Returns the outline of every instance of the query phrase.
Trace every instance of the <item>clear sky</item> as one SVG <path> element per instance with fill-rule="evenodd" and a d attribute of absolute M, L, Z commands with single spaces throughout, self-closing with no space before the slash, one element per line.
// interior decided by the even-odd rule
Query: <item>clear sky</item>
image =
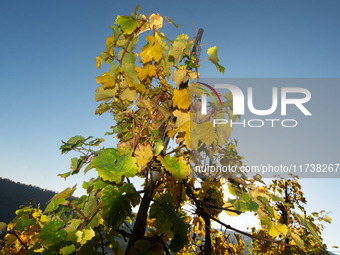
<path fill-rule="evenodd" d="M 77 154 L 60 155 L 61 140 L 66 140 L 75 135 L 102 137 L 113 123 L 111 115 L 94 116 L 94 112 L 98 104 L 95 100 L 96 78 L 103 72 L 95 67 L 95 57 L 104 50 L 106 37 L 112 34 L 110 27 L 114 22 L 117 15 L 129 15 L 137 4 L 141 5 L 141 13 L 148 14 L 152 11 L 171 18 L 174 22 L 180 25 L 179 30 L 171 25 L 164 26 L 163 32 L 171 39 L 182 32 L 194 36 L 193 22 L 205 30 L 202 41 L 208 43 L 208 47 L 218 45 L 220 63 L 226 67 L 225 77 L 218 73 L 208 62 L 202 64 L 201 77 L 218 78 L 226 77 L 247 78 L 339 78 L 340 68 L 339 32 L 340 28 L 340 2 L 335 0 L 320 1 L 308 0 L 283 0 L 184 1 L 91 1 L 87 0 L 59 1 L 17 1 L 0 1 L 0 177 L 57 191 L 62 190 L 77 183 L 81 193 L 81 183 L 95 174 L 90 172 L 86 175 L 72 176 L 65 181 L 56 175 L 68 171 L 71 157 Z M 328 247 L 339 244 L 338 231 L 340 227 L 339 205 L 337 196 L 340 192 L 340 179 L 301 179 L 300 182 L 307 198 L 307 212 L 326 210 L 334 222 L 326 226 L 323 236 Z M 339 163 L 339 136 L 336 130 L 339 114 L 334 110 L 325 114 L 316 125 L 310 124 L 308 128 L 299 131 L 306 135 L 300 140 L 315 150 L 313 155 L 338 157 L 330 161 L 319 163 Z M 260 151 L 245 145 L 259 142 L 266 137 L 247 135 L 240 137 L 233 136 L 239 140 L 239 152 L 246 158 L 254 158 Z M 327 102 L 339 111 L 339 104 L 330 99 L 336 99 L 336 92 L 326 88 L 318 95 L 321 102 Z M 253 221 L 246 218 L 237 221 L 233 217 L 231 226 L 242 224 L 243 229 Z M 115 146 L 114 140 L 106 136 L 106 146 Z M 295 146 L 290 145 L 286 151 L 297 152 Z M 207 48 L 203 48 L 201 59 L 206 58 L 205 53 Z M 275 146 L 289 146 L 277 142 Z M 276 155 L 278 159 L 283 155 Z"/>

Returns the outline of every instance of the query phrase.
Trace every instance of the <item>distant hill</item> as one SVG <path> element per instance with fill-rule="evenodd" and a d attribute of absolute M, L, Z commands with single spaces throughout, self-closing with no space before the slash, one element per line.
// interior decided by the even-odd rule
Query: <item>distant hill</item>
<path fill-rule="evenodd" d="M 23 184 L 18 182 L 14 182 L 8 179 L 0 178 L 0 222 L 8 223 L 16 216 L 14 211 L 18 210 L 20 205 L 27 205 L 32 198 L 36 204 L 40 203 L 40 207 L 43 211 L 46 208 L 46 204 L 56 193 L 52 191 L 40 188 L 35 186 Z"/>
<path fill-rule="evenodd" d="M 8 179 L 0 178 L 0 222 L 9 223 L 15 216 L 15 211 L 18 210 L 20 205 L 27 205 L 32 198 L 36 204 L 40 203 L 40 208 L 44 211 L 46 207 L 46 203 L 57 193 L 52 191 L 40 188 L 35 186 L 23 184 L 18 182 L 14 182 Z M 234 231 L 227 231 L 227 234 L 230 234 L 230 240 L 232 243 L 236 243 L 236 239 L 234 237 Z M 125 250 L 127 244 L 122 237 L 118 239 L 118 240 L 123 249 Z M 241 236 L 246 245 L 250 244 L 251 238 L 245 236 Z M 333 253 L 329 251 L 329 254 L 340 254 L 337 252 Z M 246 249 L 246 254 L 248 253 L 248 249 Z M 132 223 L 131 228 L 134 227 Z"/>

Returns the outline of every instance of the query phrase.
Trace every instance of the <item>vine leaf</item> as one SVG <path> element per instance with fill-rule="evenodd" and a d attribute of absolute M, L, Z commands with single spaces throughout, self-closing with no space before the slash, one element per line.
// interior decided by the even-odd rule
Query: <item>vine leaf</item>
<path fill-rule="evenodd" d="M 147 165 L 153 157 L 153 150 L 150 144 L 148 142 L 146 145 L 138 144 L 135 151 L 135 157 L 137 160 L 138 170 L 139 172 L 147 166 Z"/>
<path fill-rule="evenodd" d="M 173 105 L 176 106 L 181 109 L 188 109 L 190 105 L 190 95 L 188 87 L 187 89 L 180 90 L 176 89 L 174 90 L 173 101 Z"/>
<path fill-rule="evenodd" d="M 130 216 L 132 211 L 131 206 L 136 206 L 140 203 L 140 198 L 139 194 L 135 192 L 132 184 L 125 184 L 119 188 L 116 186 L 108 186 L 104 188 L 101 192 L 102 194 L 101 201 L 104 207 L 103 216 L 104 220 L 114 229 L 116 229 L 122 224 L 126 217 Z"/>
<path fill-rule="evenodd" d="M 174 42 L 171 46 L 168 54 L 169 56 L 173 56 L 176 60 L 175 65 L 177 66 L 180 60 L 184 50 L 186 47 L 185 43 L 184 42 L 176 41 L 178 42 Z"/>
<path fill-rule="evenodd" d="M 174 81 L 177 86 L 177 88 L 179 88 L 181 83 L 187 82 L 186 81 L 190 78 L 188 77 L 187 76 L 187 70 L 185 69 L 175 69 L 174 71 L 172 80 Z"/>
<path fill-rule="evenodd" d="M 78 237 L 77 242 L 78 242 L 83 245 L 88 241 L 92 239 L 95 235 L 95 233 L 91 227 L 88 229 L 84 229 L 86 230 L 80 231 L 78 230 L 75 235 Z"/>
<path fill-rule="evenodd" d="M 113 89 L 105 89 L 101 86 L 97 88 L 96 91 L 97 92 L 96 95 L 95 99 L 97 102 L 100 101 L 108 102 L 110 100 L 115 96 L 116 96 L 117 92 L 117 88 Z"/>
<path fill-rule="evenodd" d="M 138 76 L 141 81 L 145 80 L 148 76 L 149 77 L 151 78 L 156 76 L 157 75 L 157 71 L 156 67 L 150 64 L 146 64 L 148 65 L 144 65 L 142 68 L 138 66 L 134 69 L 138 72 Z"/>
<path fill-rule="evenodd" d="M 162 28 L 163 24 L 163 17 L 158 14 L 151 14 L 149 18 L 149 23 L 151 28 L 159 29 Z"/>
<path fill-rule="evenodd" d="M 134 246 L 132 247 L 131 248 L 128 254 L 131 255 L 154 255 L 154 252 L 150 251 L 149 250 L 151 246 L 149 241 L 145 240 L 140 240 L 136 241 Z"/>
<path fill-rule="evenodd" d="M 308 219 L 306 219 L 305 215 L 301 215 L 294 213 L 299 219 L 301 224 L 302 225 L 308 229 L 314 236 L 318 238 L 319 237 L 312 224 Z"/>
<path fill-rule="evenodd" d="M 137 97 L 137 92 L 136 90 L 127 88 L 127 89 L 124 90 L 121 94 L 121 96 L 120 94 L 122 100 L 134 101 Z"/>
<path fill-rule="evenodd" d="M 114 71 L 116 69 L 111 66 L 110 70 L 114 72 L 113 73 L 113 75 L 111 75 L 110 71 L 108 71 L 104 73 L 100 76 L 97 77 L 96 81 L 98 85 L 101 84 L 102 84 L 104 89 L 107 89 L 114 88 L 116 81 L 117 75 L 118 77 L 118 72 L 116 71 Z M 114 66 L 118 68 L 118 65 Z"/>
<path fill-rule="evenodd" d="M 115 24 L 120 25 L 120 28 L 125 32 L 123 33 L 127 34 L 127 35 L 132 33 L 139 25 L 139 24 L 135 18 L 131 16 L 122 16 L 118 15 L 116 19 Z"/>
<path fill-rule="evenodd" d="M 171 157 L 170 155 L 166 155 L 163 159 L 163 157 L 159 155 L 157 158 L 162 164 L 169 173 L 173 176 L 176 181 L 181 181 L 189 176 L 190 172 L 190 168 L 188 164 L 183 160 L 183 157 Z"/>
<path fill-rule="evenodd" d="M 195 123 L 197 122 L 192 121 L 190 124 L 190 128 L 192 133 L 190 140 L 191 141 L 190 145 L 192 149 L 197 150 L 198 148 L 198 144 L 201 142 L 207 144 L 205 145 L 210 145 L 214 142 L 216 141 L 215 132 L 212 122 L 204 122 L 200 124 Z"/>
<path fill-rule="evenodd" d="M 209 58 L 208 58 L 212 63 L 216 65 L 217 70 L 223 74 L 224 74 L 225 68 L 219 64 L 219 60 L 217 54 L 217 48 L 219 47 L 215 46 L 214 47 L 210 47 L 207 52 L 209 56 Z"/>
<path fill-rule="evenodd" d="M 285 236 L 286 236 L 288 229 L 286 225 L 278 223 L 277 222 L 275 226 L 267 216 L 263 216 L 261 220 L 261 222 L 262 224 L 267 226 L 268 231 L 269 235 L 273 236 L 274 237 L 278 237 L 280 234 L 281 233 Z"/>
<path fill-rule="evenodd" d="M 169 23 L 173 24 L 176 28 L 180 27 L 172 21 L 169 17 L 165 16 L 165 17 Z"/>
<path fill-rule="evenodd" d="M 144 64 L 153 60 L 155 60 L 155 62 L 157 62 L 161 59 L 162 55 L 162 47 L 160 43 L 156 42 L 154 37 L 150 35 L 149 34 L 146 38 L 146 39 L 148 42 L 148 44 L 142 48 L 142 50 L 140 54 L 141 59 L 143 63 Z"/>
<path fill-rule="evenodd" d="M 291 237 L 295 243 L 295 244 L 301 248 L 305 247 L 304 246 L 304 243 L 302 239 L 296 234 L 292 232 L 291 234 L 290 232 Z"/>
<path fill-rule="evenodd" d="M 73 244 L 66 246 L 61 249 L 62 255 L 66 255 L 74 253 L 76 250 L 75 245 Z"/>
<path fill-rule="evenodd" d="M 184 246 L 187 242 L 187 237 L 188 227 L 183 221 L 181 217 L 176 213 L 175 208 L 175 202 L 173 198 L 170 194 L 166 194 L 162 196 L 155 199 L 156 202 L 151 205 L 150 212 L 150 218 L 156 218 L 155 223 L 157 230 L 161 233 L 166 233 L 170 231 L 174 234 L 174 236 L 170 244 L 169 248 L 174 252 L 179 252 Z"/>
<path fill-rule="evenodd" d="M 104 150 L 99 156 L 92 161 L 91 166 L 96 168 L 99 176 L 106 180 L 117 183 L 121 182 L 121 176 L 131 177 L 135 176 L 137 172 L 137 162 L 136 158 L 132 157 L 132 150 L 127 154 L 120 155 L 118 150 L 113 148 L 109 148 Z"/>
<path fill-rule="evenodd" d="M 45 241 L 43 242 L 47 245 L 55 244 L 56 243 L 65 239 L 66 235 L 66 231 L 64 229 L 60 229 L 65 226 L 65 222 L 59 219 L 55 219 L 55 220 L 48 222 L 42 229 L 40 233 L 40 238 Z"/>

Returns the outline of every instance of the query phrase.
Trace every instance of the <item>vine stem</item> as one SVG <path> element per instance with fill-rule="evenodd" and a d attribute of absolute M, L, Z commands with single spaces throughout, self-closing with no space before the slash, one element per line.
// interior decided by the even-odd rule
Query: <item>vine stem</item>
<path fill-rule="evenodd" d="M 14 235 L 25 248 L 27 250 L 28 250 L 28 246 L 22 241 L 20 237 L 16 234 L 14 230 L 13 230 L 8 233 L 10 233 Z"/>

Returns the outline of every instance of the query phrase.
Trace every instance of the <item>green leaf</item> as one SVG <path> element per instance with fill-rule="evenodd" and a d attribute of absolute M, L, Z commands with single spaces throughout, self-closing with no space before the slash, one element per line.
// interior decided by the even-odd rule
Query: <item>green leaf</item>
<path fill-rule="evenodd" d="M 76 242 L 77 240 L 77 236 L 75 234 L 77 231 L 77 229 L 79 226 L 83 221 L 82 219 L 72 219 L 70 223 L 65 227 L 65 231 L 67 232 L 67 241 L 71 241 Z"/>
<path fill-rule="evenodd" d="M 95 112 L 96 115 L 100 115 L 106 112 L 111 109 L 110 105 L 109 105 L 106 103 L 101 103 L 97 108 Z"/>
<path fill-rule="evenodd" d="M 214 47 L 210 47 L 207 52 L 209 56 L 209 58 L 208 58 L 212 63 L 216 65 L 217 70 L 223 74 L 224 74 L 225 68 L 219 64 L 219 60 L 217 54 L 217 48 L 219 47 L 215 46 Z"/>
<path fill-rule="evenodd" d="M 165 16 L 165 17 L 169 23 L 173 24 L 176 28 L 180 27 L 172 21 L 169 17 Z"/>
<path fill-rule="evenodd" d="M 248 207 L 249 211 L 251 211 L 255 212 L 259 209 L 259 205 L 255 202 L 250 200 L 250 201 L 247 202 Z"/>
<path fill-rule="evenodd" d="M 92 239 L 95 235 L 95 233 L 92 228 L 88 228 L 90 229 L 86 229 L 82 231 L 82 238 L 80 242 L 81 245 L 84 245 L 87 241 Z"/>
<path fill-rule="evenodd" d="M 72 174 L 70 175 L 77 174 L 82 166 L 85 162 L 81 159 L 75 158 L 75 157 L 71 159 L 71 167 L 70 165 L 71 170 L 70 172 Z"/>
<path fill-rule="evenodd" d="M 36 222 L 32 219 L 28 218 L 24 218 L 20 219 L 16 225 L 16 230 L 19 231 L 23 230 L 24 229 L 29 227 L 35 223 Z"/>
<path fill-rule="evenodd" d="M 122 111 L 124 112 L 120 112 L 114 115 L 114 119 L 118 122 L 120 122 L 124 119 L 124 115 L 128 112 L 126 111 Z"/>
<path fill-rule="evenodd" d="M 228 188 L 229 192 L 232 196 L 236 196 L 236 192 L 234 188 L 230 185 L 228 185 Z"/>
<path fill-rule="evenodd" d="M 236 208 L 234 209 L 242 212 L 246 212 L 248 209 L 248 205 L 244 202 L 242 200 L 236 199 L 231 200 L 227 201 L 229 202 Z"/>
<path fill-rule="evenodd" d="M 76 251 L 75 245 L 73 244 L 66 246 L 62 248 L 61 253 L 62 251 L 62 255 L 68 255 Z"/>
<path fill-rule="evenodd" d="M 42 229 L 39 237 L 43 240 L 46 245 L 49 245 L 54 244 L 63 240 L 66 236 L 66 231 L 63 229 L 61 229 L 65 224 L 62 220 L 56 219 L 55 220 L 48 222 Z"/>
<path fill-rule="evenodd" d="M 72 173 L 68 172 L 63 174 L 59 174 L 56 176 L 59 176 L 63 178 L 65 178 L 66 181 L 66 178 L 70 176 L 71 174 Z"/>
<path fill-rule="evenodd" d="M 188 227 L 183 221 L 181 217 L 176 213 L 175 209 L 174 200 L 169 193 L 158 197 L 154 200 L 157 201 L 151 205 L 149 217 L 151 218 L 155 218 L 155 224 L 157 229 L 159 233 L 166 233 L 170 231 L 174 234 L 174 238 L 171 241 L 169 248 L 174 252 L 179 252 L 184 246 L 187 242 L 187 237 Z"/>
<path fill-rule="evenodd" d="M 116 186 L 106 186 L 101 192 L 102 194 L 101 201 L 104 207 L 103 216 L 104 220 L 114 229 L 117 229 L 122 224 L 126 217 L 131 215 L 132 211 L 132 206 L 137 206 L 140 202 L 140 195 L 137 193 L 135 191 L 132 184 L 125 184 L 119 188 Z"/>
<path fill-rule="evenodd" d="M 249 196 L 247 194 L 243 194 L 242 197 L 243 202 L 244 201 L 248 201 L 249 200 Z"/>
<path fill-rule="evenodd" d="M 149 250 L 151 246 L 149 241 L 145 240 L 137 240 L 134 245 L 129 251 L 128 255 L 154 255 L 154 252 L 150 251 L 147 250 Z"/>
<path fill-rule="evenodd" d="M 97 88 L 96 91 L 97 92 L 96 95 L 95 99 L 97 102 L 100 101 L 108 102 L 110 100 L 115 96 L 116 96 L 117 92 L 117 88 L 111 89 L 105 89 L 101 86 Z"/>
<path fill-rule="evenodd" d="M 83 214 L 87 216 L 91 214 L 92 215 L 93 215 L 87 223 L 86 227 L 96 228 L 94 227 L 96 227 L 103 222 L 102 215 L 102 210 L 101 208 L 97 208 L 97 210 L 95 210 L 99 202 L 99 200 L 96 196 L 97 191 L 91 188 L 87 191 L 91 190 L 89 196 L 88 194 L 88 199 L 84 204 L 83 210 L 81 210 Z"/>
<path fill-rule="evenodd" d="M 96 183 L 94 185 L 94 189 L 98 190 L 101 189 L 107 185 L 107 184 L 100 179 L 98 179 Z"/>
<path fill-rule="evenodd" d="M 103 151 L 98 157 L 93 160 L 91 165 L 96 168 L 99 176 L 103 178 L 104 181 L 108 180 L 109 181 L 118 183 L 121 182 L 121 176 L 132 177 L 137 174 L 137 161 L 132 155 L 133 151 L 131 151 L 127 154 L 120 155 L 117 149 L 112 148 L 108 148 Z"/>
<path fill-rule="evenodd" d="M 314 227 L 311 224 L 308 219 L 306 219 L 305 215 L 301 215 L 294 213 L 294 215 L 298 217 L 300 221 L 301 225 L 302 225 L 308 229 L 315 237 L 319 238 L 319 236 L 316 231 Z"/>
<path fill-rule="evenodd" d="M 92 160 L 86 167 L 84 171 L 84 175 L 85 174 L 90 170 L 94 168 L 93 164 L 92 166 Z"/>
<path fill-rule="evenodd" d="M 264 197 L 260 196 L 257 196 L 257 200 L 258 198 L 264 205 L 268 205 L 269 203 L 268 204 L 268 199 Z"/>
<path fill-rule="evenodd" d="M 274 218 L 275 216 L 274 212 L 272 207 L 266 205 L 265 208 L 266 208 L 268 213 L 271 218 Z"/>
<path fill-rule="evenodd" d="M 6 223 L 2 222 L 0 222 L 0 230 L 4 229 L 7 225 Z"/>
<path fill-rule="evenodd" d="M 284 202 L 283 198 L 273 195 L 271 198 L 273 202 L 274 200 L 274 202 L 277 201 Z"/>
<path fill-rule="evenodd" d="M 189 176 L 190 172 L 190 168 L 188 164 L 183 160 L 183 157 L 171 157 L 170 155 L 166 155 L 163 159 L 163 157 L 159 155 L 157 158 L 162 164 L 163 167 L 173 176 L 176 181 L 181 181 Z"/>
<path fill-rule="evenodd" d="M 128 77 L 133 84 L 134 84 L 138 82 L 138 74 L 135 69 L 135 63 L 134 65 L 135 60 L 134 58 L 132 63 L 128 63 L 124 64 L 125 71 Z M 124 56 L 124 59 L 126 59 L 126 53 Z M 132 54 L 128 55 L 129 56 Z"/>
<path fill-rule="evenodd" d="M 20 217 L 22 217 L 30 215 L 33 210 L 30 206 L 26 206 L 28 207 L 25 207 L 21 209 L 15 211 L 15 214 Z"/>
<path fill-rule="evenodd" d="M 278 237 L 281 232 L 284 237 L 287 233 L 288 229 L 286 225 L 278 223 L 277 222 L 275 226 L 267 216 L 263 216 L 261 219 L 261 223 L 262 225 L 266 225 L 268 230 L 269 235 L 273 236 L 274 237 Z"/>
<path fill-rule="evenodd" d="M 132 33 L 138 26 L 139 25 L 135 18 L 131 16 L 122 16 L 118 15 L 116 19 L 115 24 L 120 25 L 120 27 L 123 31 L 127 35 Z"/>
<path fill-rule="evenodd" d="M 298 247 L 302 248 L 304 247 L 304 243 L 303 240 L 299 237 L 300 236 L 294 233 L 291 233 L 291 237 Z"/>
<path fill-rule="evenodd" d="M 155 141 L 155 154 L 156 156 L 160 154 L 164 147 L 163 143 L 161 139 L 159 139 Z"/>
<path fill-rule="evenodd" d="M 62 154 L 66 153 L 73 149 L 77 147 L 79 147 L 85 142 L 85 138 L 81 136 L 75 136 L 71 138 L 66 142 L 66 143 L 62 141 L 64 145 L 63 145 L 60 147 L 61 153 Z"/>
<path fill-rule="evenodd" d="M 60 204 L 65 204 L 63 203 L 68 202 L 63 198 L 59 198 L 55 199 L 51 200 L 51 201 L 47 206 L 44 212 L 45 213 L 51 212 L 55 210 L 59 207 Z"/>

